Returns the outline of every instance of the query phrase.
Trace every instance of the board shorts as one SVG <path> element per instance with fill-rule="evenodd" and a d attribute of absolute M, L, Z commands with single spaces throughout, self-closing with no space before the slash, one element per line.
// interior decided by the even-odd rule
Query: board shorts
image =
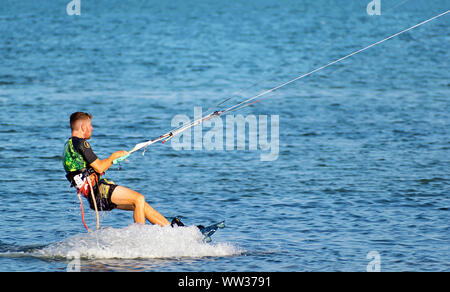
<path fill-rule="evenodd" d="M 110 211 L 118 207 L 113 203 L 112 203 L 111 199 L 113 192 L 117 186 L 113 181 L 109 181 L 103 178 L 99 180 L 98 185 L 94 186 L 94 193 L 98 211 Z M 92 196 L 87 197 L 91 209 L 95 210 L 95 207 L 93 203 Z"/>

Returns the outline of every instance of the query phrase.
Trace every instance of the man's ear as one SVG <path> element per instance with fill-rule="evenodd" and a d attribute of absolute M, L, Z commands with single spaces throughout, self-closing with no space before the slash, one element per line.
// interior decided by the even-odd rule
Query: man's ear
<path fill-rule="evenodd" d="M 83 121 L 80 123 L 80 130 L 83 132 L 85 132 L 87 129 L 86 123 Z"/>

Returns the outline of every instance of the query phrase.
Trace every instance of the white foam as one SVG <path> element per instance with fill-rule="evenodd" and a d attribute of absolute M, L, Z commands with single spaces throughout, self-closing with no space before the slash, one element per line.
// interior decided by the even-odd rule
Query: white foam
<path fill-rule="evenodd" d="M 89 233 L 76 235 L 66 239 L 64 241 L 52 244 L 39 251 L 40 255 L 46 257 L 72 257 L 75 253 L 82 258 L 95 259 L 108 259 L 115 258 L 126 259 L 149 258 L 173 258 L 186 257 L 229 256 L 243 253 L 240 249 L 230 244 L 224 243 L 211 243 L 207 244 L 202 241 L 203 236 L 195 226 L 179 228 L 165 227 L 146 225 L 140 225 L 135 224 L 120 229 L 109 227 Z"/>

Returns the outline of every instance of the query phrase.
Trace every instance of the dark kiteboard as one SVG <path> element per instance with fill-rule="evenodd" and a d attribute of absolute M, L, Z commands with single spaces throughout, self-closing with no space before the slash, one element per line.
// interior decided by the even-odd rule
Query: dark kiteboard
<path fill-rule="evenodd" d="M 211 242 L 211 236 L 219 229 L 225 228 L 225 221 L 222 221 L 217 223 L 204 227 L 206 226 L 198 225 L 197 227 L 203 235 L 204 236 L 203 241 L 206 242 Z"/>
<path fill-rule="evenodd" d="M 207 226 L 199 225 L 196 226 L 203 235 L 203 241 L 206 242 L 210 242 L 212 241 L 211 236 L 219 229 L 225 228 L 225 221 L 223 221 L 213 224 Z M 176 226 L 180 227 L 184 227 L 185 226 L 178 217 L 174 217 L 171 223 L 172 228 Z"/>

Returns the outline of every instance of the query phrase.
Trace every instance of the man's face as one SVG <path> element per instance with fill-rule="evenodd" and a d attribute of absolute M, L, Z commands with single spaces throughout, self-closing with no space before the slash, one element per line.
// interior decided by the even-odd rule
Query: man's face
<path fill-rule="evenodd" d="M 85 139 L 90 139 L 92 134 L 93 128 L 91 121 L 91 119 L 87 119 L 84 124 L 84 135 Z"/>

